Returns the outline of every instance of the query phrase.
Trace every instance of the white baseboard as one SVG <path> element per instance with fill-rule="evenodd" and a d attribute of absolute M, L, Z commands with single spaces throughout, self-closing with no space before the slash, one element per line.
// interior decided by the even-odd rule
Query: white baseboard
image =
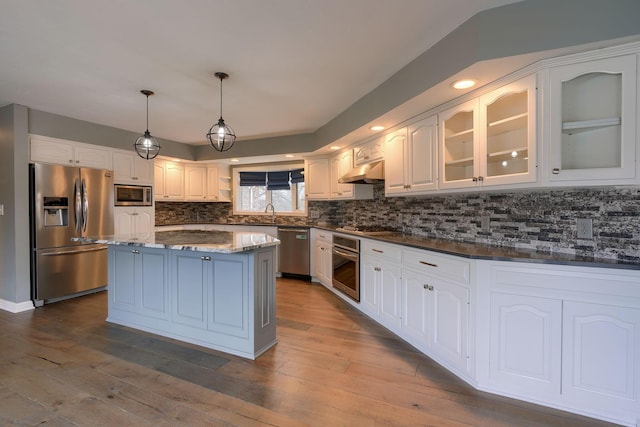
<path fill-rule="evenodd" d="M 0 299 L 0 309 L 3 310 L 8 311 L 12 313 L 17 313 L 34 309 L 33 301 L 26 301 L 18 303 Z"/>

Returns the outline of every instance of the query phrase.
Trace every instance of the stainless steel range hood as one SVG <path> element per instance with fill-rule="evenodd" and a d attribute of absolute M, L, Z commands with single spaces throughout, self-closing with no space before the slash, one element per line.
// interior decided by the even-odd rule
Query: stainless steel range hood
<path fill-rule="evenodd" d="M 353 169 L 339 179 L 338 182 L 341 183 L 368 184 L 373 184 L 384 181 L 384 161 L 378 161 L 359 166 Z"/>

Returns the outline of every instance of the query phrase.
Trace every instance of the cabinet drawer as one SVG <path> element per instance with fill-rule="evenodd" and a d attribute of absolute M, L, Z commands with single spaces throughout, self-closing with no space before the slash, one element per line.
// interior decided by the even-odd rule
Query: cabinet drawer
<path fill-rule="evenodd" d="M 454 257 L 439 254 L 429 251 L 404 249 L 402 252 L 402 264 L 403 266 L 429 274 L 435 275 L 461 283 L 470 283 L 470 262 Z"/>
<path fill-rule="evenodd" d="M 316 240 L 324 242 L 331 244 L 332 242 L 332 233 L 329 231 L 324 230 L 320 230 L 318 229 L 316 233 Z"/>
<path fill-rule="evenodd" d="M 363 239 L 361 241 L 361 255 L 370 255 L 380 257 L 382 257 L 391 261 L 401 262 L 401 255 L 402 251 L 401 247 L 396 245 L 384 243 L 378 241 Z"/>

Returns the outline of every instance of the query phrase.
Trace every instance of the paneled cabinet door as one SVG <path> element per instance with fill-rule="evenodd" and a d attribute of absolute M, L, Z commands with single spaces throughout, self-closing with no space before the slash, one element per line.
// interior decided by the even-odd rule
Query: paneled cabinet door
<path fill-rule="evenodd" d="M 586 184 L 590 181 L 598 183 L 634 183 L 637 178 L 635 164 L 637 145 L 637 74 L 636 55 L 629 55 L 553 68 L 549 70 L 547 88 L 549 104 L 548 138 L 549 164 L 546 175 L 549 182 L 564 186 L 570 181 Z"/>
<path fill-rule="evenodd" d="M 379 270 L 377 271 L 380 293 L 380 302 L 379 319 L 382 324 L 395 332 L 399 331 L 402 319 L 401 286 L 401 268 L 391 263 L 383 261 L 378 261 Z"/>
<path fill-rule="evenodd" d="M 173 162 L 169 162 L 157 161 L 154 167 L 154 194 L 156 201 L 171 200 L 184 200 L 185 188 L 185 169 L 183 165 Z"/>
<path fill-rule="evenodd" d="M 207 324 L 207 309 L 209 284 L 211 280 L 212 262 L 210 257 L 205 256 L 198 252 L 182 251 L 171 251 L 171 269 L 173 277 L 172 314 L 172 319 L 175 323 L 204 329 Z"/>
<path fill-rule="evenodd" d="M 452 365 L 465 372 L 469 370 L 468 333 L 469 325 L 469 291 L 467 287 L 436 279 L 430 279 L 429 290 L 433 299 L 431 316 L 428 321 L 432 324 L 431 350 Z"/>
<path fill-rule="evenodd" d="M 114 207 L 114 219 L 115 217 L 114 231 L 116 235 L 148 235 L 153 231 L 154 223 L 154 207 Z"/>
<path fill-rule="evenodd" d="M 399 130 L 388 135 L 385 144 L 386 159 L 385 164 L 385 195 L 401 194 L 405 195 L 414 194 L 420 194 L 437 189 L 436 160 L 437 138 L 437 116 L 432 116 Z"/>
<path fill-rule="evenodd" d="M 402 336 L 408 339 L 411 343 L 422 351 L 427 352 L 431 341 L 431 331 L 429 322 L 432 310 L 432 300 L 428 291 L 429 285 L 424 274 L 412 271 L 405 268 L 402 272 L 402 309 L 403 313 L 402 324 Z"/>
<path fill-rule="evenodd" d="M 110 303 L 116 308 L 143 314 L 147 316 L 163 319 L 169 318 L 168 297 L 168 280 L 165 265 L 166 252 L 163 250 L 146 248 L 134 249 L 127 247 L 110 246 L 109 251 L 110 274 L 109 293 Z"/>
<path fill-rule="evenodd" d="M 332 261 L 331 246 L 324 242 L 318 241 L 315 245 L 315 269 L 316 267 L 315 276 L 325 287 L 332 287 L 332 268 L 331 263 Z"/>
<path fill-rule="evenodd" d="M 306 198 L 309 200 L 327 200 L 330 196 L 330 180 L 329 159 L 310 159 L 305 161 L 305 182 Z"/>
<path fill-rule="evenodd" d="M 535 395 L 549 396 L 558 395 L 561 389 L 561 365 L 562 300 L 493 292 L 490 298 L 490 334 L 491 338 L 490 351 L 490 378 L 504 389 L 520 393 L 524 390 Z"/>
<path fill-rule="evenodd" d="M 204 201 L 207 196 L 207 168 L 187 166 L 185 169 L 185 199 L 189 201 Z"/>
<path fill-rule="evenodd" d="M 339 183 L 338 180 L 344 175 L 351 170 L 353 165 L 352 150 L 348 150 L 335 156 L 330 159 L 330 196 L 332 199 L 353 198 L 354 184 L 349 184 Z"/>
<path fill-rule="evenodd" d="M 42 162 L 74 166 L 74 148 L 72 144 L 48 138 L 36 136 L 30 136 L 30 158 L 32 162 Z"/>
<path fill-rule="evenodd" d="M 136 154 L 113 152 L 113 159 L 114 182 L 119 183 L 152 184 L 153 182 L 154 161 L 142 159 Z"/>
<path fill-rule="evenodd" d="M 91 147 L 83 145 L 77 145 L 74 150 L 75 166 L 92 168 L 97 169 L 103 169 L 112 170 L 112 153 L 110 150 Z"/>
<path fill-rule="evenodd" d="M 569 301 L 565 301 L 563 307 L 563 329 L 562 348 L 563 354 L 562 377 L 562 395 L 575 402 L 588 402 L 589 407 L 599 411 L 625 414 L 625 419 L 636 419 L 640 405 L 640 309 L 600 304 Z"/>

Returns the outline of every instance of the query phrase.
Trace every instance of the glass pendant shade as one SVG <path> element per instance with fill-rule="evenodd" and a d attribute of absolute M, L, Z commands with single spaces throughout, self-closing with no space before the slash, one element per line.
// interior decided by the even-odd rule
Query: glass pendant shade
<path fill-rule="evenodd" d="M 220 81 L 220 117 L 217 123 L 212 126 L 206 136 L 208 142 L 211 147 L 221 152 L 229 150 L 234 144 L 236 137 L 235 133 L 230 126 L 226 125 L 222 117 L 222 80 L 228 78 L 228 74 L 221 72 L 216 72 L 215 75 Z"/>
<path fill-rule="evenodd" d="M 141 93 L 147 97 L 147 128 L 143 135 L 137 138 L 134 144 L 134 148 L 137 154 L 142 158 L 147 160 L 151 160 L 155 158 L 159 153 L 161 147 L 156 139 L 150 133 L 148 129 L 148 100 L 149 96 L 154 94 L 154 92 L 147 90 L 141 90 Z"/>
<path fill-rule="evenodd" d="M 211 147 L 221 152 L 229 150 L 234 144 L 236 137 L 235 133 L 230 126 L 226 125 L 222 117 L 220 117 L 217 123 L 211 127 L 207 135 L 207 139 Z"/>
<path fill-rule="evenodd" d="M 136 139 L 134 146 L 137 153 L 141 158 L 148 160 L 154 159 L 159 153 L 161 147 L 156 139 L 152 136 L 150 134 L 148 130 L 146 130 L 145 133 Z"/>

